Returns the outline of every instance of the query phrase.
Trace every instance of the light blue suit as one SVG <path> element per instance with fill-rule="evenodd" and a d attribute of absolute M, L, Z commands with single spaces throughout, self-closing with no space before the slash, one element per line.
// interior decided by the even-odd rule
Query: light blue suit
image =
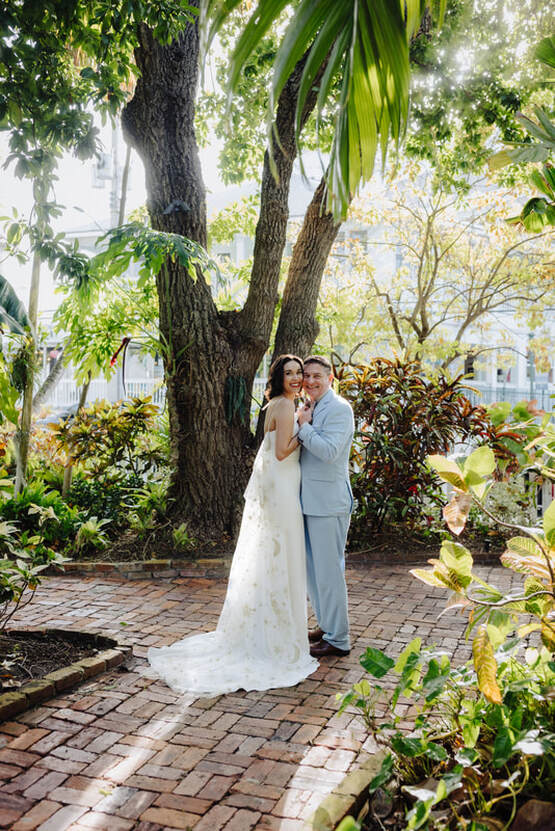
<path fill-rule="evenodd" d="M 354 430 L 354 418 L 351 406 L 331 389 L 316 403 L 311 424 L 305 423 L 300 427 L 298 436 L 302 444 L 301 457 L 301 502 L 305 523 L 308 594 L 319 625 L 325 633 L 324 639 L 340 649 L 350 650 L 344 551 L 353 503 L 348 466 L 350 451 Z"/>

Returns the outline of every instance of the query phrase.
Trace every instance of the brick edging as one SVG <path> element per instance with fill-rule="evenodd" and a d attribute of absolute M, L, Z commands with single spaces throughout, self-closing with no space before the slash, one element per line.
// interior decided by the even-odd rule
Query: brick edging
<path fill-rule="evenodd" d="M 189 560 L 179 559 L 153 559 L 141 561 L 125 561 L 117 562 L 95 561 L 71 561 L 61 566 L 51 566 L 43 571 L 42 575 L 53 576 L 86 576 L 123 577 L 127 579 L 143 579 L 161 577 L 190 577 L 202 575 L 207 577 L 219 575 L 225 569 L 229 569 L 232 554 L 227 557 L 203 558 Z"/>
<path fill-rule="evenodd" d="M 366 790 L 369 784 L 379 771 L 386 752 L 384 749 L 373 754 L 354 770 L 345 776 L 343 780 L 325 797 L 316 810 L 304 823 L 302 831 L 334 831 L 342 820 L 348 815 L 357 816 L 367 798 Z"/>
<path fill-rule="evenodd" d="M 49 628 L 42 628 L 35 630 L 21 630 L 22 635 L 41 634 L 47 636 L 72 636 L 85 635 L 93 642 L 98 641 L 99 645 L 106 645 L 110 647 L 93 656 L 83 658 L 67 666 L 49 673 L 43 677 L 24 684 L 16 691 L 0 693 L 0 723 L 17 715 L 87 679 L 91 678 L 123 663 L 132 654 L 132 647 L 118 642 L 99 633 Z"/>
<path fill-rule="evenodd" d="M 182 558 L 152 559 L 140 561 L 121 561 L 117 562 L 95 561 L 71 561 L 61 566 L 50 566 L 44 570 L 43 575 L 52 576 L 88 576 L 121 577 L 127 579 L 145 579 L 173 577 L 218 577 L 229 570 L 232 558 L 232 552 L 225 556 L 197 558 L 188 560 Z M 387 563 L 391 565 L 408 567 L 428 563 L 428 556 L 435 556 L 437 550 L 424 550 L 421 558 L 411 557 L 403 559 L 402 555 L 391 550 L 377 555 L 369 555 L 365 552 L 348 551 L 346 555 L 346 566 L 370 563 L 380 565 Z M 498 564 L 500 552 L 488 553 L 481 552 L 472 554 L 479 565 Z"/>

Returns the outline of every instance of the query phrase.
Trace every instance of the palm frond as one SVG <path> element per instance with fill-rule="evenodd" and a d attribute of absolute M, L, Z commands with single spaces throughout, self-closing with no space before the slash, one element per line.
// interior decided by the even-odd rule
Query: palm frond
<path fill-rule="evenodd" d="M 410 70 L 409 61 L 409 43 L 420 27 L 423 16 L 432 5 L 441 25 L 447 0 L 300 0 L 295 8 L 277 52 L 271 91 L 271 119 L 280 95 L 297 62 L 310 50 L 302 75 L 296 109 L 296 140 L 299 145 L 303 110 L 316 78 L 325 66 L 319 85 L 316 109 L 318 125 L 338 82 L 339 94 L 335 112 L 335 129 L 328 168 L 328 207 L 338 219 L 345 216 L 352 196 L 372 175 L 377 150 L 380 146 L 383 161 L 390 141 L 398 146 L 404 136 L 408 115 Z M 286 0 L 259 0 L 237 43 L 230 66 L 229 89 L 231 93 L 236 89 L 244 64 L 271 26 L 290 3 Z M 201 16 L 204 43 L 207 47 L 225 20 L 239 4 L 240 0 L 204 0 Z"/>
<path fill-rule="evenodd" d="M 0 275 L 0 328 L 6 327 L 12 332 L 16 334 L 25 334 L 28 329 L 32 331 L 33 327 L 23 304 L 19 299 L 13 288 L 6 278 Z"/>

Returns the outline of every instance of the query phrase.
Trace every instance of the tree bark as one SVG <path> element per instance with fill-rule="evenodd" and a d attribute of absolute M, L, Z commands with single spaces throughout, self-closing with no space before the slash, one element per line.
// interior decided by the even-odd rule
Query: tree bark
<path fill-rule="evenodd" d="M 52 367 L 52 368 L 39 389 L 34 396 L 32 403 L 32 411 L 36 412 L 45 400 L 57 385 L 63 373 L 64 367 L 64 357 L 62 348 Z"/>
<path fill-rule="evenodd" d="M 284 352 L 292 352 L 303 357 L 308 355 L 319 332 L 319 327 L 316 317 L 317 303 L 325 266 L 332 246 L 342 223 L 334 221 L 333 215 L 325 210 L 326 196 L 325 180 L 322 179 L 307 209 L 301 229 L 293 250 L 282 301 L 281 311 L 275 341 L 273 359 Z"/>
<path fill-rule="evenodd" d="M 124 223 L 125 215 L 125 210 L 127 198 L 128 182 L 130 169 L 131 153 L 131 147 L 128 143 L 126 146 L 126 152 L 122 176 L 121 188 L 118 215 L 118 224 L 120 226 Z"/>
<path fill-rule="evenodd" d="M 299 63 L 280 96 L 276 118 L 277 140 L 273 159 L 278 171 L 278 180 L 271 174 L 269 154 L 265 156 L 259 221 L 256 229 L 254 264 L 247 301 L 241 312 L 218 312 L 202 273 L 194 280 L 180 264 L 167 261 L 157 277 L 161 337 L 164 343 L 164 363 L 170 425 L 172 478 L 170 496 L 174 517 L 187 521 L 192 533 L 202 538 L 218 538 L 235 532 L 242 505 L 241 499 L 252 459 L 253 438 L 249 426 L 250 394 L 255 374 L 270 341 L 287 226 L 289 186 L 296 149 L 294 138 L 294 115 L 303 62 Z M 140 73 L 134 97 L 123 113 L 123 125 L 127 140 L 137 150 L 145 165 L 149 212 L 153 228 L 182 235 L 206 246 L 206 205 L 194 128 L 194 109 L 198 75 L 198 30 L 193 23 L 169 45 L 160 45 L 146 26 L 141 27 L 135 57 Z M 305 121 L 316 101 L 315 88 L 303 114 Z"/>
<path fill-rule="evenodd" d="M 187 520 L 194 531 L 217 535 L 230 529 L 230 516 L 235 488 L 232 484 L 233 469 L 245 443 L 245 424 L 225 422 L 224 383 L 232 367 L 233 353 L 207 284 L 201 272 L 195 281 L 179 263 L 167 261 L 157 277 L 160 325 L 170 425 L 172 478 L 170 495 L 173 511 Z M 147 203 L 152 225 L 156 229 L 180 234 L 206 246 L 206 214 L 205 195 L 194 128 L 194 108 L 198 76 L 198 31 L 196 25 L 189 25 L 182 34 L 168 45 L 160 45 L 146 26 L 141 27 L 135 57 L 140 73 L 134 97 L 123 112 L 123 125 L 127 139 L 143 159 L 146 177 Z"/>
<path fill-rule="evenodd" d="M 316 317 L 317 302 L 325 266 L 332 246 L 342 223 L 335 222 L 331 213 L 325 210 L 326 198 L 325 178 L 322 178 L 306 211 L 302 226 L 293 250 L 283 297 L 273 350 L 272 361 L 282 354 L 290 353 L 305 357 L 309 354 L 319 331 L 319 327 Z M 260 443 L 263 437 L 265 412 L 261 411 L 256 428 L 256 443 Z"/>
<path fill-rule="evenodd" d="M 32 335 L 26 348 L 33 359 L 26 361 L 26 378 L 19 426 L 15 436 L 16 456 L 16 473 L 14 487 L 14 495 L 17 496 L 26 484 L 28 458 L 31 428 L 34 384 L 34 354 L 36 350 L 36 338 Z M 28 316 L 35 333 L 37 329 L 39 289 L 40 283 L 41 257 L 36 247 L 33 256 Z M 42 216 L 42 205 L 46 198 L 48 191 L 47 185 L 43 179 L 37 178 L 34 183 L 35 193 L 35 203 L 39 217 L 38 224 L 40 236 L 44 223 Z"/>

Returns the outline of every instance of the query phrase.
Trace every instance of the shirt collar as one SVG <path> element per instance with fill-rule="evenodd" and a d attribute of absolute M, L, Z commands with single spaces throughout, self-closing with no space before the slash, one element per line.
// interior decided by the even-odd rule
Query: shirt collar
<path fill-rule="evenodd" d="M 320 404 L 330 397 L 332 394 L 333 396 L 333 391 L 331 387 L 330 387 L 328 391 L 316 402 L 315 401 L 314 409 Z"/>

